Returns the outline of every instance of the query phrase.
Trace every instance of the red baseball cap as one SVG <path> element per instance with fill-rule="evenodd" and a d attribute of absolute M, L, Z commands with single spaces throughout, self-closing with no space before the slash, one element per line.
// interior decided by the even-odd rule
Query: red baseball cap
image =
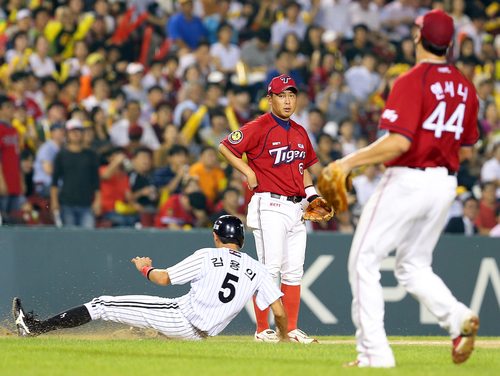
<path fill-rule="evenodd" d="M 268 87 L 268 94 L 270 93 L 279 94 L 288 89 L 292 89 L 296 93 L 298 92 L 298 88 L 296 86 L 295 82 L 290 76 L 286 75 L 280 75 L 280 76 L 273 78 Z"/>
<path fill-rule="evenodd" d="M 454 34 L 454 26 L 452 17 L 447 14 L 441 9 L 436 9 L 426 13 L 426 14 L 417 18 L 415 24 L 419 26 L 421 34 L 426 40 L 435 45 L 440 46 L 449 46 Z"/>

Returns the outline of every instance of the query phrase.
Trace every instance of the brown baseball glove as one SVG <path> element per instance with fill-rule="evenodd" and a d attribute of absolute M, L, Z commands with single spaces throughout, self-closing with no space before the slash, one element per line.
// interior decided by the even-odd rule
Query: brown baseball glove
<path fill-rule="evenodd" d="M 336 161 L 327 165 L 322 171 L 317 181 L 318 192 L 322 195 L 329 205 L 333 207 L 335 211 L 340 212 L 346 211 L 348 207 L 347 196 L 348 191 L 352 190 L 352 182 L 350 174 L 345 174 L 340 170 L 337 162 Z"/>
<path fill-rule="evenodd" d="M 329 221 L 334 215 L 334 211 L 331 206 L 329 206 L 325 199 L 319 196 L 312 200 L 309 204 L 302 218 L 305 220 L 309 220 L 315 222 Z"/>

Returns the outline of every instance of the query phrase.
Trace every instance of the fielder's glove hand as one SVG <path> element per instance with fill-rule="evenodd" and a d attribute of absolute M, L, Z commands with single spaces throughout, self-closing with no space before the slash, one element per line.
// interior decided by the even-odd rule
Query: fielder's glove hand
<path fill-rule="evenodd" d="M 332 206 L 337 212 L 341 212 L 346 211 L 348 207 L 347 192 L 352 190 L 352 182 L 350 174 L 345 174 L 340 170 L 337 162 L 335 161 L 327 165 L 323 170 L 317 180 L 317 185 L 319 193 L 324 197 L 328 204 Z"/>
<path fill-rule="evenodd" d="M 334 215 L 334 211 L 322 197 L 318 196 L 310 202 L 302 218 L 305 220 L 309 220 L 315 222 L 329 221 Z"/>

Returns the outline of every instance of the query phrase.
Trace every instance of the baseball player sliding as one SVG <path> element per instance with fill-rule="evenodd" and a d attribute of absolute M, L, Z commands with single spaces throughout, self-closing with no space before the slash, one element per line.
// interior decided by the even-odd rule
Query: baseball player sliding
<path fill-rule="evenodd" d="M 271 112 L 261 116 L 231 134 L 219 144 L 219 150 L 230 164 L 246 176 L 249 188 L 255 191 L 248 208 L 247 225 L 253 230 L 258 258 L 276 280 L 281 276 L 282 302 L 288 317 L 288 335 L 295 341 L 303 343 L 318 342 L 297 328 L 297 323 L 300 301 L 300 284 L 303 273 L 306 242 L 306 230 L 303 218 L 317 221 L 330 219 L 333 212 L 323 199 L 318 196 L 307 168 L 316 163 L 317 159 L 306 132 L 302 127 L 290 119 L 296 108 L 296 95 L 298 90 L 293 79 L 286 75 L 282 75 L 273 79 L 268 88 L 268 101 L 271 107 Z M 264 310 L 254 302 L 257 321 L 256 341 L 275 342 L 279 340 L 276 332 L 270 329 L 268 309 Z M 303 198 L 307 198 L 310 203 L 304 215 L 301 203 Z M 244 152 L 248 158 L 248 165 L 241 159 Z"/>
<path fill-rule="evenodd" d="M 348 269 L 353 298 L 352 317 L 356 330 L 358 358 L 348 366 L 371 367 L 394 367 L 396 363 L 387 339 L 383 323 L 384 303 L 379 271 L 381 262 L 391 251 L 396 250 L 396 277 L 406 290 L 429 309 L 438 319 L 441 327 L 449 331 L 452 341 L 452 360 L 458 364 L 467 360 L 473 349 L 475 336 L 479 326 L 479 317 L 455 298 L 445 284 L 432 270 L 432 254 L 441 232 L 448 212 L 456 195 L 457 181 L 456 174 L 460 161 L 470 158 L 473 146 L 478 138 L 477 120 L 478 102 L 474 86 L 452 65 L 447 64 L 446 53 L 452 42 L 454 27 L 452 18 L 441 10 L 433 10 L 418 18 L 419 32 L 415 40 L 417 65 L 396 80 L 381 117 L 380 128 L 390 132 L 373 144 L 326 167 L 322 174 L 325 179 L 336 175 L 335 168 L 345 174 L 357 166 L 385 162 L 387 169 L 375 192 L 364 208 L 351 246 Z M 318 186 L 330 203 L 330 197 L 323 190 L 319 177 Z"/>
<path fill-rule="evenodd" d="M 70 309 L 44 321 L 37 320 L 23 310 L 20 299 L 13 299 L 13 313 L 19 336 L 34 336 L 58 329 L 76 327 L 97 319 L 127 324 L 142 329 L 152 328 L 170 338 L 189 340 L 198 340 L 219 334 L 243 308 L 247 301 L 254 295 L 257 305 L 262 309 L 271 308 L 276 318 L 276 323 L 282 334 L 281 341 L 290 341 L 286 334 L 287 322 L 286 313 L 280 301 L 282 294 L 263 265 L 237 249 L 243 247 L 244 239 L 244 225 L 237 217 L 226 215 L 217 219 L 213 228 L 213 236 L 216 248 L 207 248 L 201 249 L 177 264 L 167 269 L 154 269 L 149 257 L 137 257 L 131 260 L 135 265 L 148 279 L 157 284 L 162 285 L 191 283 L 191 290 L 185 295 L 179 298 L 171 299 L 149 296 L 102 296 L 80 306 Z"/>

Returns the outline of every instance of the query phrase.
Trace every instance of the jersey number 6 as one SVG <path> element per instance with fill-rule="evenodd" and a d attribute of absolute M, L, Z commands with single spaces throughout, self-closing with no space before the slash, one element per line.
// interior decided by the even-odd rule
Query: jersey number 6
<path fill-rule="evenodd" d="M 236 286 L 230 281 L 234 281 L 234 283 L 238 283 L 239 277 L 229 273 L 227 273 L 221 287 L 221 291 L 219 293 L 219 300 L 223 303 L 228 303 L 234 299 L 236 292 Z M 223 290 L 225 290 L 228 289 L 229 293 L 226 297 Z"/>

